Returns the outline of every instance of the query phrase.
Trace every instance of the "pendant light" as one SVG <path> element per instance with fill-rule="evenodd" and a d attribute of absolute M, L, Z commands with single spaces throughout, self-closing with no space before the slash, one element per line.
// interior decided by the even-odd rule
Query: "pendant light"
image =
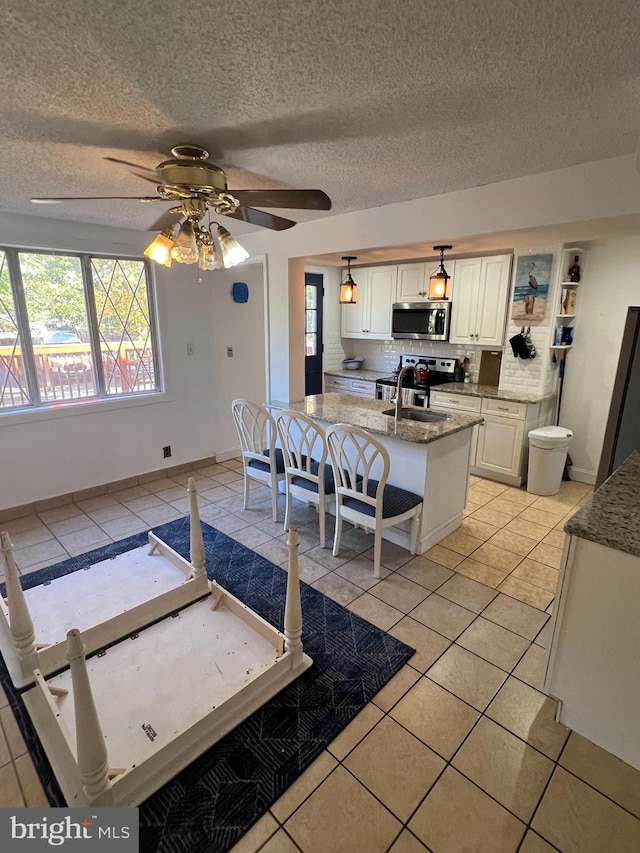
<path fill-rule="evenodd" d="M 354 281 L 351 275 L 351 261 L 357 260 L 357 256 L 342 256 L 342 260 L 347 262 L 347 273 L 345 279 L 340 285 L 339 304 L 356 304 L 357 289 L 357 285 Z"/>
<path fill-rule="evenodd" d="M 432 248 L 440 253 L 440 265 L 438 270 L 430 276 L 429 283 L 429 300 L 446 300 L 449 298 L 448 293 L 448 284 L 450 277 L 446 271 L 443 264 L 443 257 L 444 251 L 452 249 L 452 245 L 437 245 Z"/>

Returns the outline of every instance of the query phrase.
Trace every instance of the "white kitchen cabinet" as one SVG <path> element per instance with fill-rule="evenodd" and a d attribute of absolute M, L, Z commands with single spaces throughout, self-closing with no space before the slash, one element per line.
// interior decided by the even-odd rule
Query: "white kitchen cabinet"
<path fill-rule="evenodd" d="M 638 735 L 638 716 L 640 705 L 640 680 L 638 676 L 638 650 L 640 646 L 640 621 L 637 616 L 637 603 L 640 598 L 640 557 L 637 552 L 638 532 L 637 467 L 633 455 L 621 468 L 618 480 L 616 474 L 595 492 L 576 528 L 573 519 L 568 523 L 571 534 L 566 536 L 552 620 L 552 636 L 544 683 L 544 692 L 559 700 L 557 720 L 640 771 L 640 739 Z M 582 536 L 588 526 L 593 541 Z M 584 521 L 591 517 L 597 520 L 591 525 Z"/>
<path fill-rule="evenodd" d="M 421 302 L 429 299 L 429 277 L 439 269 L 439 261 L 434 260 L 433 262 L 404 264 L 398 265 L 397 289 L 396 302 Z M 450 277 L 449 289 L 451 289 L 455 275 L 456 261 L 446 261 L 445 268 Z"/>
<path fill-rule="evenodd" d="M 398 265 L 397 280 L 397 287 L 396 302 L 420 302 L 428 297 L 428 281 L 429 275 L 427 271 L 427 265 L 424 263 L 416 263 L 412 264 L 404 264 Z"/>
<path fill-rule="evenodd" d="M 472 474 L 512 485 L 519 486 L 526 480 L 528 461 L 528 432 L 539 425 L 540 403 L 523 403 L 442 391 L 431 391 L 431 408 L 436 410 L 469 412 L 483 415 L 483 423 L 474 428 L 470 460 L 470 470 Z"/>
<path fill-rule="evenodd" d="M 342 337 L 352 338 L 391 339 L 391 323 L 392 305 L 395 300 L 397 279 L 397 265 L 352 269 L 352 275 L 357 285 L 357 301 L 355 305 L 342 305 Z"/>
<path fill-rule="evenodd" d="M 329 374 L 325 374 L 325 382 L 324 389 L 325 393 L 329 393 L 333 392 L 374 399 L 376 394 L 376 384 L 374 380 L 353 379 L 341 376 L 334 376 Z"/>
<path fill-rule="evenodd" d="M 430 393 L 430 408 L 436 410 L 461 412 L 465 414 L 480 415 L 482 403 L 482 398 L 474 396 L 450 393 L 443 391 L 432 391 Z M 470 465 L 474 466 L 477 453 L 478 433 L 481 425 L 477 425 L 472 428 L 472 434 L 470 446 Z"/>
<path fill-rule="evenodd" d="M 504 341 L 504 331 L 509 289 L 512 255 L 504 255 L 482 258 L 456 260 L 455 275 L 452 286 L 452 319 L 449 343 L 466 344 L 475 344 L 485 346 L 502 346 Z"/>
<path fill-rule="evenodd" d="M 524 421 L 514 420 L 497 415 L 488 415 L 484 414 L 484 423 L 480 425 L 475 463 L 475 468 L 509 477 L 518 477 L 520 468 L 520 461 L 524 432 Z"/>

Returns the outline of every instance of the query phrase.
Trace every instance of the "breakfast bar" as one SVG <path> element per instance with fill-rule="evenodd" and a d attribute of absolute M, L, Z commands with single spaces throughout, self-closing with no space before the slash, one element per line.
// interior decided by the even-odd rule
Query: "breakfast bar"
<path fill-rule="evenodd" d="M 305 413 L 325 427 L 338 422 L 362 428 L 376 436 L 389 452 L 391 465 L 388 482 L 422 496 L 424 502 L 417 542 L 417 553 L 423 553 L 460 526 L 467 493 L 470 446 L 473 426 L 481 422 L 482 417 L 456 413 L 443 414 L 444 420 L 430 423 L 412 420 L 408 417 L 401 417 L 396 421 L 387 401 L 359 398 L 348 395 L 331 393 L 307 397 L 299 403 L 268 403 L 273 410 L 286 408 Z M 409 523 L 399 526 L 385 529 L 382 537 L 409 549 Z M 409 407 L 403 410 L 406 415 L 425 413 L 424 409 Z"/>

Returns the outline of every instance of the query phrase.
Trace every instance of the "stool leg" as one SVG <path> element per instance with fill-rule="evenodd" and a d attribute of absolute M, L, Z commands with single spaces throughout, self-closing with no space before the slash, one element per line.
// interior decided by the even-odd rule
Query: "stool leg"
<path fill-rule="evenodd" d="M 380 561 L 381 563 L 381 529 L 376 526 L 374 533 L 374 578 L 380 578 L 381 574 Z"/>

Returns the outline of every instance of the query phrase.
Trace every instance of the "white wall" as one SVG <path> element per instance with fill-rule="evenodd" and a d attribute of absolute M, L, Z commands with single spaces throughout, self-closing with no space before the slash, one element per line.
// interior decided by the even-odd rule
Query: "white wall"
<path fill-rule="evenodd" d="M 559 422 L 575 432 L 570 451 L 573 463 L 572 475 L 587 482 L 594 482 L 598 468 L 628 306 L 640 306 L 640 237 L 605 241 L 597 241 L 588 245 L 584 266 L 583 283 L 579 288 L 574 344 L 567 356 L 564 387 Z"/>
<path fill-rule="evenodd" d="M 215 455 L 237 444 L 230 432 L 229 404 L 236 391 L 261 398 L 265 396 L 264 300 L 261 265 L 238 273 L 219 271 L 203 273 L 203 283 L 197 286 L 195 269 L 174 264 L 170 270 L 154 265 L 160 328 L 160 345 L 166 380 L 166 393 L 160 397 L 119 402 L 111 401 L 71 409 L 0 415 L 0 508 L 11 507 L 111 482 L 135 475 Z M 33 217 L 0 216 L 0 244 L 140 256 L 150 238 L 148 234 Z M 245 307 L 232 302 L 229 291 L 232 281 L 250 279 L 253 296 Z M 226 359 L 226 344 L 233 344 L 236 358 Z M 172 457 L 164 460 L 161 447 L 172 446 Z M 187 356 L 187 343 L 194 344 L 194 356 Z M 246 335 L 243 324 L 248 317 L 250 333 Z"/>
<path fill-rule="evenodd" d="M 215 455 L 220 460 L 237 455 L 240 449 L 236 431 L 231 414 L 231 401 L 239 396 L 261 403 L 267 399 L 268 364 L 265 359 L 266 343 L 266 298 L 263 265 L 259 263 L 215 272 L 211 281 L 211 286 L 214 292 L 211 356 L 215 367 L 215 397 L 210 427 L 212 439 L 215 435 Z M 249 289 L 248 303 L 234 303 L 231 294 L 232 283 L 239 281 L 245 282 Z M 227 357 L 227 347 L 233 348 L 233 357 Z M 194 394 L 198 395 L 198 389 L 194 389 Z"/>

